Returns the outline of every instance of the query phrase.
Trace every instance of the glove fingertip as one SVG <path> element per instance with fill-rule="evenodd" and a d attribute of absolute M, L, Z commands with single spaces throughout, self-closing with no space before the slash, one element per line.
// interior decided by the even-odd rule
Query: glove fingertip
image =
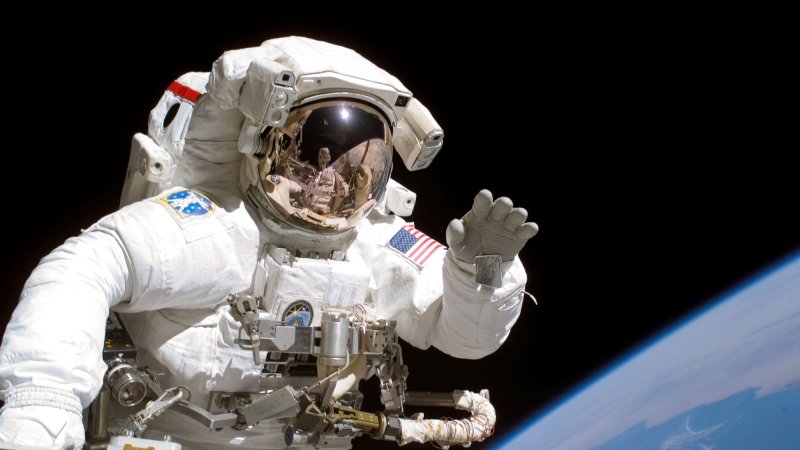
<path fill-rule="evenodd" d="M 538 233 L 539 229 L 538 225 L 533 222 L 528 222 L 523 224 L 519 227 L 515 233 L 515 237 L 519 239 L 523 239 L 527 240 L 533 237 Z"/>
<path fill-rule="evenodd" d="M 487 189 L 483 189 L 475 197 L 471 211 L 475 216 L 475 217 L 479 219 L 487 217 L 492 206 L 493 202 L 493 196 L 491 192 Z"/>
<path fill-rule="evenodd" d="M 446 231 L 446 240 L 449 247 L 453 247 L 459 244 L 464 240 L 465 236 L 465 228 L 463 222 L 459 219 L 453 219 L 449 224 Z"/>

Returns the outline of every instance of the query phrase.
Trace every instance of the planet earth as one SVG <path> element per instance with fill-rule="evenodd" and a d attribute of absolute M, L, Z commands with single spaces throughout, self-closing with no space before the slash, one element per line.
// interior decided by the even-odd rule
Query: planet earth
<path fill-rule="evenodd" d="M 800 449 L 800 255 L 796 255 L 713 303 L 709 307 L 677 325 L 589 382 L 496 446 L 494 450 L 579 449 L 625 450 L 632 449 L 684 450 L 737 449 Z"/>

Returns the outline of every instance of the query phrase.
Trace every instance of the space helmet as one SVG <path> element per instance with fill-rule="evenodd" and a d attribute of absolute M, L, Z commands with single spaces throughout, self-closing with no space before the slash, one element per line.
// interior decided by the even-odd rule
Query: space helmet
<path fill-rule="evenodd" d="M 228 52 L 216 62 L 209 78 L 208 91 L 222 106 L 237 107 L 245 116 L 239 139 L 239 150 L 246 155 L 240 178 L 241 187 L 246 197 L 264 218 L 279 222 L 281 226 L 313 233 L 336 233 L 352 229 L 382 201 L 391 174 L 393 148 L 411 171 L 428 167 L 442 145 L 444 134 L 429 112 L 397 79 L 352 50 L 332 44 L 300 37 L 267 40 L 260 47 Z"/>
<path fill-rule="evenodd" d="M 392 168 L 391 128 L 386 118 L 370 104 L 343 98 L 320 101 L 303 105 L 291 110 L 283 126 L 270 128 L 265 137 L 265 153 L 249 164 L 250 170 L 257 169 L 256 175 L 263 201 L 259 202 L 275 216 L 298 228 L 316 232 L 339 231 L 352 228 L 375 206 L 384 193 Z"/>

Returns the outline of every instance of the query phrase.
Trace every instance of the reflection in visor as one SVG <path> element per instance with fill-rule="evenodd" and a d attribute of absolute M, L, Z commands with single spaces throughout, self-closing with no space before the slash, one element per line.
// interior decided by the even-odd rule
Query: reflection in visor
<path fill-rule="evenodd" d="M 382 194 L 389 177 L 391 168 L 391 148 L 387 142 L 390 137 L 388 125 L 381 115 L 369 106 L 347 101 L 329 101 L 300 108 L 291 113 L 284 127 L 273 131 L 270 138 L 274 152 L 268 160 L 275 161 L 270 170 L 262 170 L 262 179 L 269 198 L 278 211 L 295 223 L 317 230 L 340 230 L 353 227 L 376 203 Z"/>

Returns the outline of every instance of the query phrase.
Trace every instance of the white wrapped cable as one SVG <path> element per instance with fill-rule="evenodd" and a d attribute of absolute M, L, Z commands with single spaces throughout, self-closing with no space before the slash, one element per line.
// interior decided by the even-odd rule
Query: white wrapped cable
<path fill-rule="evenodd" d="M 400 446 L 413 442 L 424 443 L 433 441 L 445 449 L 452 445 L 470 446 L 472 442 L 481 441 L 493 434 L 496 418 L 495 410 L 488 398 L 481 394 L 457 390 L 452 393 L 456 409 L 468 411 L 473 415 L 465 419 L 424 419 L 418 420 L 400 419 L 401 437 Z"/>

